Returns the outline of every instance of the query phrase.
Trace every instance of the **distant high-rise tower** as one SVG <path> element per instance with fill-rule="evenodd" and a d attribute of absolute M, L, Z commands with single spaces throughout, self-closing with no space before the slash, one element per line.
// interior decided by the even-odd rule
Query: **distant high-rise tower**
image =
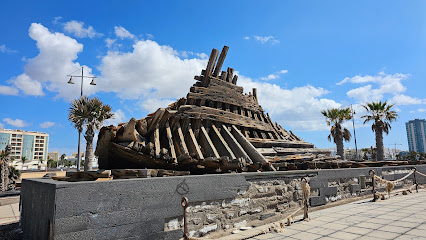
<path fill-rule="evenodd" d="M 416 120 L 411 120 L 408 122 L 406 122 L 406 128 L 408 141 L 409 151 L 422 152 L 424 153 L 426 149 L 426 120 L 424 119 L 414 119 Z"/>

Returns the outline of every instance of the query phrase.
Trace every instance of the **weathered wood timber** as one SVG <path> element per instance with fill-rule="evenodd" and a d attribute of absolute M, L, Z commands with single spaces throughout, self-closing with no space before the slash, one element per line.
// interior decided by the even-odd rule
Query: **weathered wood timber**
<path fill-rule="evenodd" d="M 361 166 L 352 163 L 342 164 L 339 159 L 330 156 L 330 151 L 315 148 L 313 144 L 304 141 L 292 132 L 273 122 L 269 116 L 259 104 L 259 95 L 255 87 L 248 95 L 241 86 L 237 86 L 238 77 L 233 68 L 222 69 L 229 48 L 224 46 L 220 55 L 218 50 L 212 49 L 206 69 L 201 70 L 201 75 L 193 77 L 196 81 L 185 98 L 181 98 L 167 107 L 158 110 L 139 120 L 132 118 L 129 122 L 120 124 L 116 127 L 112 126 L 102 128 L 99 135 L 97 147 L 95 154 L 99 157 L 99 169 L 122 169 L 113 171 L 112 175 L 116 178 L 125 178 L 154 175 L 154 172 L 141 174 L 140 169 L 160 169 L 155 174 L 167 176 L 186 174 L 219 173 L 249 171 L 261 171 L 315 168 L 320 165 L 324 167 L 347 166 Z"/>

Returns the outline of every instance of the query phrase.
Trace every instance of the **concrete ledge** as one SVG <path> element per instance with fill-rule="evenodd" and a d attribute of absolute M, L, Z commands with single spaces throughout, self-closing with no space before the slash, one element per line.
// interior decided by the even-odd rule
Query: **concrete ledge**
<path fill-rule="evenodd" d="M 297 208 L 301 203 L 300 178 L 309 176 L 311 189 L 319 189 L 319 196 L 310 197 L 310 206 L 318 206 L 326 204 L 326 196 L 344 194 L 343 198 L 352 197 L 353 193 L 360 194 L 360 184 L 353 184 L 353 179 L 363 175 L 368 177 L 369 170 L 373 169 L 379 175 L 384 171 L 389 172 L 395 170 L 409 170 L 412 166 L 395 166 L 397 167 L 294 171 L 191 176 L 117 180 L 100 182 L 60 182 L 48 179 L 23 179 L 21 194 L 21 223 L 25 239 L 179 239 L 183 233 L 181 222 L 183 210 L 180 204 L 182 196 L 188 197 L 194 220 L 190 222 L 192 228 L 196 225 L 200 228 L 217 225 L 218 232 L 228 224 L 230 228 L 245 225 L 254 220 L 259 220 L 271 212 Z M 226 224 L 214 214 L 206 215 L 207 210 L 213 208 L 220 210 L 218 214 L 226 215 Z M 331 187 L 327 184 L 332 181 L 345 184 L 344 192 L 338 192 L 336 186 Z M 416 175 L 419 184 L 426 183 L 426 177 Z M 415 166 L 421 172 L 426 173 L 426 165 Z M 413 175 L 407 179 L 413 179 Z"/>

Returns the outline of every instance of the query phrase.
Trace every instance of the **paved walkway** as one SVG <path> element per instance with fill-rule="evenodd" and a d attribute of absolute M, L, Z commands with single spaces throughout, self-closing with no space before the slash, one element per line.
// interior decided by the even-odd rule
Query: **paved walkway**
<path fill-rule="evenodd" d="M 419 193 L 414 193 L 407 195 L 403 195 L 393 196 L 385 201 L 371 202 L 370 199 L 347 204 L 310 213 L 310 221 L 303 221 L 297 222 L 290 226 L 285 228 L 283 232 L 279 233 L 270 233 L 251 238 L 252 240 L 269 239 L 298 239 L 302 240 L 319 239 L 370 239 L 374 240 L 383 239 L 426 239 L 426 190 L 420 190 Z"/>
<path fill-rule="evenodd" d="M 20 217 L 19 214 L 19 203 L 13 203 L 15 204 L 3 205 L 5 206 L 0 206 L 0 225 L 9 224 L 14 222 L 18 222 Z"/>

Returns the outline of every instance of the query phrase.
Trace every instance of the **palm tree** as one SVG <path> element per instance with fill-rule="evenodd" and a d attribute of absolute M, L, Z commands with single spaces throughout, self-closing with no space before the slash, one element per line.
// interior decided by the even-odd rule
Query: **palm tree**
<path fill-rule="evenodd" d="M 92 161 L 94 157 L 93 152 L 93 140 L 95 133 L 95 131 L 99 129 L 104 121 L 112 117 L 113 117 L 112 108 L 108 105 L 104 105 L 102 101 L 95 97 L 94 98 L 82 97 L 73 101 L 70 106 L 69 111 L 68 119 L 74 126 L 78 131 L 82 131 L 84 126 L 86 129 L 85 135 L 86 143 L 86 149 L 84 169 L 86 171 L 92 170 Z"/>
<path fill-rule="evenodd" d="M 21 157 L 22 167 L 24 167 L 25 162 L 28 160 L 27 157 L 23 156 Z"/>
<path fill-rule="evenodd" d="M 342 159 L 344 159 L 344 147 L 343 140 L 348 142 L 351 138 L 351 134 L 348 129 L 341 126 L 344 121 L 352 119 L 351 113 L 349 108 L 333 108 L 331 109 L 324 110 L 320 112 L 326 117 L 327 126 L 331 126 L 330 135 L 329 133 L 328 140 L 331 141 L 331 137 L 336 145 L 337 151 L 337 155 L 341 156 Z"/>
<path fill-rule="evenodd" d="M 11 150 L 11 148 L 8 144 L 5 149 L 6 150 L 1 150 L 0 155 L 0 160 L 1 176 L 1 180 L 0 178 L 1 184 L 0 191 L 6 191 L 8 187 L 9 181 L 9 177 L 8 179 L 9 173 L 9 168 L 8 164 L 10 160 L 10 157 L 9 157 Z"/>
<path fill-rule="evenodd" d="M 66 154 L 62 154 L 60 157 L 60 164 L 64 166 L 65 162 Z"/>
<path fill-rule="evenodd" d="M 372 127 L 372 131 L 375 132 L 376 143 L 377 153 L 376 158 L 377 156 L 377 161 L 383 161 L 384 157 L 383 134 L 384 131 L 387 135 L 391 127 L 390 123 L 396 120 L 398 116 L 397 112 L 390 109 L 395 105 L 393 104 L 388 105 L 386 101 L 380 101 L 378 102 L 374 102 L 368 103 L 362 106 L 368 111 L 369 115 L 362 116 L 362 118 L 365 118 L 364 124 L 370 121 L 373 121 Z"/>

